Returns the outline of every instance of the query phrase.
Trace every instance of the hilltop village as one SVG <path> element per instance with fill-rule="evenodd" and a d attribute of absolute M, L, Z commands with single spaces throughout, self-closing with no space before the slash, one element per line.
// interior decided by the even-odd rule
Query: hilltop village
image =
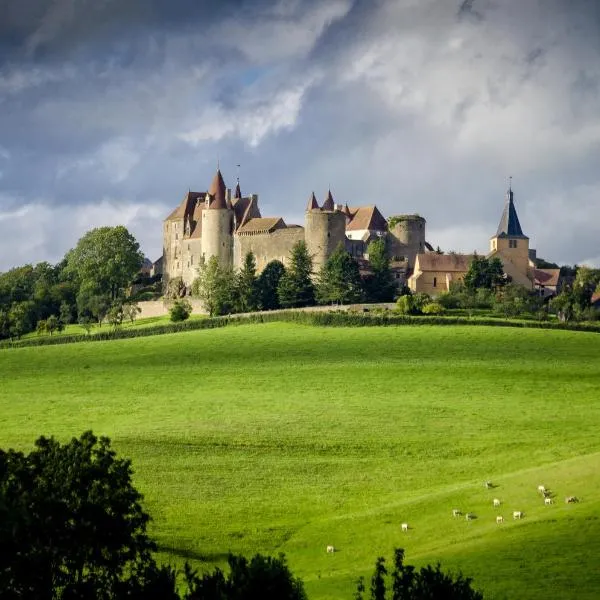
<path fill-rule="evenodd" d="M 340 242 L 359 263 L 362 273 L 369 270 L 368 244 L 375 239 L 384 238 L 397 288 L 408 285 L 413 292 L 425 292 L 432 295 L 448 290 L 452 282 L 461 280 L 467 272 L 474 255 L 436 252 L 426 240 L 426 219 L 417 214 L 394 215 L 386 219 L 375 205 L 353 206 L 336 202 L 330 189 L 321 205 L 313 192 L 306 205 L 304 226 L 286 223 L 282 217 L 262 217 L 257 193 L 243 196 L 238 179 L 234 192 L 226 186 L 222 174 L 218 168 L 207 192 L 189 192 L 163 222 L 163 255 L 154 265 L 154 273 L 162 273 L 165 289 L 170 281 L 177 280 L 189 291 L 202 261 L 216 255 L 222 266 L 240 267 L 246 253 L 253 252 L 259 273 L 271 260 L 279 260 L 287 266 L 291 249 L 296 242 L 305 240 L 316 274 Z M 529 238 L 523 233 L 514 204 L 514 195 L 511 186 L 506 194 L 505 204 L 497 231 L 490 239 L 489 257 L 501 258 L 505 272 L 513 282 L 546 295 L 556 295 L 559 282 L 559 269 L 539 269 L 535 265 L 536 253 L 529 247 Z"/>

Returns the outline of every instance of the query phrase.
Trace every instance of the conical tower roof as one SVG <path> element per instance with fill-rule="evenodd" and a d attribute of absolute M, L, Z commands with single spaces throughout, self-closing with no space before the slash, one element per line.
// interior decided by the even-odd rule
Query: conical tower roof
<path fill-rule="evenodd" d="M 234 198 L 241 199 L 242 197 L 240 185 L 238 179 L 236 186 L 234 196 Z"/>
<path fill-rule="evenodd" d="M 211 198 L 209 209 L 227 209 L 226 188 L 220 169 L 218 169 L 212 181 L 208 192 Z"/>
<path fill-rule="evenodd" d="M 326 198 L 322 206 L 322 210 L 332 211 L 335 209 L 335 205 L 332 194 L 331 195 L 331 190 L 328 190 L 328 193 Z"/>
<path fill-rule="evenodd" d="M 317 200 L 315 195 L 313 191 L 307 205 L 307 210 L 311 210 L 319 208 Z"/>
<path fill-rule="evenodd" d="M 503 212 L 500 221 L 496 235 L 496 237 L 517 237 L 526 238 L 522 230 L 514 204 L 514 195 L 511 187 L 510 187 L 506 194 L 506 200 Z"/>

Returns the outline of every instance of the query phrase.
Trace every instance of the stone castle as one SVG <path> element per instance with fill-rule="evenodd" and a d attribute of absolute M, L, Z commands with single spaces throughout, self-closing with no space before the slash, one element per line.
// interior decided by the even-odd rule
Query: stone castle
<path fill-rule="evenodd" d="M 197 275 L 198 265 L 213 256 L 217 257 L 221 265 L 239 268 L 248 252 L 255 254 L 258 273 L 272 260 L 278 260 L 287 266 L 291 249 L 300 239 L 306 242 L 316 274 L 340 242 L 358 260 L 362 270 L 368 270 L 368 245 L 373 239 L 384 238 L 398 285 L 404 285 L 408 271 L 413 268 L 417 255 L 431 249 L 425 239 L 425 219 L 418 215 L 396 216 L 390 225 L 375 205 L 353 207 L 335 202 L 330 190 L 320 207 L 313 192 L 306 207 L 304 226 L 288 224 L 280 217 L 262 217 L 257 194 L 243 196 L 238 181 L 234 193 L 226 187 L 221 173 L 218 169 L 207 192 L 187 192 L 179 206 L 164 220 L 162 269 L 164 285 L 177 279 L 188 291 Z"/>
<path fill-rule="evenodd" d="M 233 193 L 226 186 L 219 168 L 207 192 L 188 192 L 179 205 L 165 220 L 163 226 L 163 255 L 157 270 L 162 272 L 165 290 L 170 282 L 176 283 L 179 293 L 189 292 L 201 263 L 216 255 L 221 266 L 240 268 L 247 253 L 253 252 L 259 274 L 271 260 L 278 260 L 288 266 L 291 248 L 299 241 L 304 241 L 313 260 L 313 269 L 316 274 L 340 242 L 358 262 L 362 273 L 369 273 L 368 246 L 372 240 L 384 238 L 394 279 L 399 288 L 407 284 L 413 292 L 425 292 L 434 296 L 449 289 L 452 282 L 461 281 L 467 272 L 474 254 L 436 253 L 425 238 L 426 219 L 416 214 L 393 216 L 387 221 L 375 205 L 353 207 L 335 202 L 330 190 L 320 207 L 313 192 L 306 207 L 304 226 L 288 224 L 280 217 L 262 217 L 257 194 L 242 196 L 239 180 Z M 506 195 L 505 205 L 497 231 L 490 239 L 490 251 L 486 257 L 500 257 L 510 281 L 545 295 L 553 295 L 559 291 L 559 269 L 541 269 L 536 267 L 536 252 L 529 247 L 529 238 L 523 233 L 514 204 L 514 194 L 510 185 Z"/>

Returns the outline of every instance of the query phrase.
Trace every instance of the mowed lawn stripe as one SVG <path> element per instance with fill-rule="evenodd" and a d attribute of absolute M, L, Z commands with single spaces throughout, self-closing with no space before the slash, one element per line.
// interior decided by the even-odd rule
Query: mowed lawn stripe
<path fill-rule="evenodd" d="M 514 597 L 514 581 L 521 582 L 521 598 L 537 598 L 556 590 L 559 572 L 532 586 L 539 569 L 514 565 L 512 587 L 494 578 L 494 554 L 484 549 L 506 539 L 508 556 L 516 543 L 527 545 L 527 525 L 554 512 L 557 522 L 591 523 L 600 493 L 598 426 L 600 422 L 600 336 L 585 333 L 482 327 L 323 328 L 273 323 L 97 343 L 6 350 L 0 352 L 0 447 L 28 448 L 40 433 L 65 439 L 86 429 L 110 436 L 121 454 L 132 457 L 136 481 L 154 518 L 152 531 L 168 560 L 205 559 L 200 565 L 222 564 L 227 552 L 287 552 L 293 570 L 305 578 L 311 598 L 349 598 L 356 576 L 369 570 L 379 552 L 391 556 L 392 547 L 400 544 L 421 563 L 443 559 L 473 575 L 484 590 Z M 506 530 L 525 532 L 513 538 L 497 531 L 491 493 L 482 487 L 486 479 L 499 480 L 498 492 L 527 514 L 522 523 L 507 523 Z M 544 507 L 534 492 L 539 483 L 584 497 L 579 505 Z M 469 524 L 449 516 L 456 502 L 483 515 Z M 579 526 L 572 551 L 579 556 L 582 537 L 594 536 L 598 529 Z M 560 591 L 562 598 L 576 597 L 584 589 L 571 585 Z M 549 545 L 559 530 L 553 524 L 541 535 Z M 589 564 L 579 560 L 581 581 L 589 583 Z M 404 536 L 399 530 L 404 519 L 415 526 Z M 341 552 L 326 556 L 325 545 L 338 545 Z M 528 564 L 528 553 L 523 551 L 520 564 Z M 508 503 L 503 516 L 510 518 Z"/>

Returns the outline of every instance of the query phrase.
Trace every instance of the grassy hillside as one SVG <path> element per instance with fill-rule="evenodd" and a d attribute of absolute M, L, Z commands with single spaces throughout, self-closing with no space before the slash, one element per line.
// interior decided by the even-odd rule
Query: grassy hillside
<path fill-rule="evenodd" d="M 437 562 L 470 575 L 489 598 L 596 598 L 600 582 L 596 558 L 600 552 L 600 398 L 600 336 L 586 333 L 477 327 L 320 328 L 287 324 L 265 324 L 109 342 L 0 351 L 0 446 L 26 448 L 42 433 L 67 438 L 90 428 L 113 439 L 119 452 L 133 459 L 138 485 L 155 520 L 152 531 L 167 558 L 221 562 L 227 552 L 286 552 L 293 571 L 304 578 L 311 598 L 351 598 L 357 575 L 369 575 L 377 554 L 391 555 L 393 546 L 405 546 L 409 563 Z M 556 493 L 556 505 L 546 507 L 535 489 L 542 482 Z M 477 520 L 452 519 L 452 507 L 476 513 Z M 564 495 L 579 495 L 581 504 L 565 505 Z M 513 509 L 526 512 L 521 523 L 511 519 Z M 504 501 L 500 509 L 491 508 L 494 496 Z M 340 549 L 334 555 L 324 552 L 329 543 Z M 483 481 L 492 480 L 498 487 L 486 491 Z M 507 523 L 497 526 L 495 515 L 503 514 Z M 411 524 L 408 534 L 400 531 L 402 521 Z"/>

